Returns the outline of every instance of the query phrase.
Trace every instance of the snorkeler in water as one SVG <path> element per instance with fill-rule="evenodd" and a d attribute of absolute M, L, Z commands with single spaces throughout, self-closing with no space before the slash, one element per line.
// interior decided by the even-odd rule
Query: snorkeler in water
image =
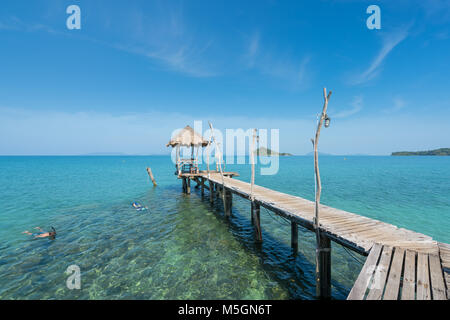
<path fill-rule="evenodd" d="M 23 233 L 33 236 L 35 238 L 47 238 L 47 237 L 52 240 L 54 240 L 56 237 L 56 231 L 54 227 L 51 227 L 52 231 L 50 231 L 46 232 L 41 229 L 43 228 L 38 227 L 34 228 L 40 231 L 39 232 L 33 233 L 32 233 L 28 231 L 24 231 Z"/>
<path fill-rule="evenodd" d="M 148 209 L 147 207 L 144 207 L 140 204 L 136 202 L 133 202 L 132 205 L 136 210 L 140 211 Z"/>

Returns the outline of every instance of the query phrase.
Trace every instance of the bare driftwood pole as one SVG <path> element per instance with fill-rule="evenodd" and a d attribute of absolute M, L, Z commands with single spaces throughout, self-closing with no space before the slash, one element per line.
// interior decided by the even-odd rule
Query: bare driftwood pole
<path fill-rule="evenodd" d="M 251 169 L 251 199 L 252 203 L 254 201 L 253 190 L 254 183 L 255 179 L 255 164 L 254 151 L 256 143 L 257 136 L 256 129 L 253 129 L 253 134 L 251 146 Z"/>
<path fill-rule="evenodd" d="M 319 207 L 321 192 L 321 182 L 318 161 L 318 144 L 321 128 L 324 121 L 327 117 L 326 113 L 329 99 L 331 95 L 331 90 L 327 96 L 326 88 L 323 89 L 324 101 L 324 106 L 317 127 L 315 139 L 311 139 L 314 147 L 314 157 L 315 179 L 316 190 L 315 195 L 315 213 L 314 224 L 316 236 L 316 292 L 316 296 L 323 298 L 329 298 L 331 293 L 330 270 L 330 244 L 329 239 L 325 238 L 320 234 L 319 211 Z"/>
<path fill-rule="evenodd" d="M 150 178 L 154 186 L 157 186 L 157 184 L 154 178 L 150 167 L 147 167 L 147 171 Z"/>
<path fill-rule="evenodd" d="M 260 221 L 260 204 L 255 202 L 253 192 L 255 177 L 255 158 L 254 153 L 256 144 L 259 139 L 257 135 L 257 130 L 253 128 L 253 135 L 250 148 L 251 154 L 251 191 L 250 195 L 251 205 L 251 220 L 254 227 L 255 232 L 256 242 L 262 242 L 262 237 Z"/>
<path fill-rule="evenodd" d="M 207 159 L 207 174 L 209 180 L 210 178 L 210 170 L 209 163 L 210 157 L 210 153 L 211 137 L 210 140 L 207 146 L 206 145 Z"/>
<path fill-rule="evenodd" d="M 225 194 L 226 192 L 224 178 L 221 162 L 222 155 L 220 149 L 220 145 L 216 140 L 214 134 L 214 129 L 211 122 L 209 122 L 209 125 L 211 130 L 212 138 L 215 144 L 217 157 L 218 159 L 218 164 L 216 162 L 216 168 L 218 166 L 221 174 L 222 184 L 222 198 L 224 206 L 225 215 L 228 216 L 230 213 L 231 208 L 230 207 L 230 201 L 227 201 L 227 198 Z"/>

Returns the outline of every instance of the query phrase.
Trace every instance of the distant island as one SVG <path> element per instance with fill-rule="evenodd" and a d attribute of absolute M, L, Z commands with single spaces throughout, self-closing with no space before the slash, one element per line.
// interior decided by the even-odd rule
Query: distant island
<path fill-rule="evenodd" d="M 263 147 L 261 147 L 257 149 L 257 155 L 260 156 L 292 156 L 292 154 L 288 153 L 280 153 L 273 151 L 270 149 Z"/>
<path fill-rule="evenodd" d="M 450 148 L 439 148 L 441 149 L 437 149 L 428 151 L 422 151 L 412 152 L 408 151 L 394 152 L 390 155 L 395 156 L 450 156 Z"/>

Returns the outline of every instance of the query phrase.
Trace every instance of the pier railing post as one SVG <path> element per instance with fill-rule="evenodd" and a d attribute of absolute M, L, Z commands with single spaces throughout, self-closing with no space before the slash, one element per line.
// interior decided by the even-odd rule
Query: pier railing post
<path fill-rule="evenodd" d="M 262 235 L 260 223 L 260 206 L 258 203 L 252 202 L 252 215 L 255 231 L 255 240 L 258 242 L 262 242 Z"/>
<path fill-rule="evenodd" d="M 320 234 L 320 238 L 318 251 L 319 263 L 319 280 L 316 285 L 316 292 L 318 297 L 322 299 L 330 299 L 331 295 L 331 242 L 329 238 L 322 234 Z"/>
<path fill-rule="evenodd" d="M 291 224 L 291 246 L 294 252 L 294 254 L 297 254 L 298 250 L 298 225 L 297 223 L 292 221 Z"/>

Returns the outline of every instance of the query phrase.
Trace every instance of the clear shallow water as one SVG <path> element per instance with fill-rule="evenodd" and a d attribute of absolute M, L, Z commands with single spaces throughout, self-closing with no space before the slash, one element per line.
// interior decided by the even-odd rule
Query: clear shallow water
<path fill-rule="evenodd" d="M 190 196 L 181 194 L 181 182 L 173 175 L 174 167 L 168 156 L 143 157 L 0 157 L 0 299 L 300 299 L 314 299 L 314 235 L 310 232 L 299 230 L 299 256 L 292 256 L 290 248 L 290 228 L 280 218 L 262 210 L 261 215 L 264 241 L 261 247 L 253 243 L 249 202 L 233 197 L 233 216 L 228 222 L 224 218 L 220 200 L 212 209 L 207 200 L 202 201 L 199 191 L 194 189 Z M 450 243 L 450 157 L 345 157 L 320 157 L 320 166 L 323 184 L 322 203 L 381 220 L 433 236 L 436 240 Z M 313 200 L 314 192 L 312 157 L 280 157 L 280 172 L 275 176 L 256 176 L 257 184 Z M 344 300 L 362 265 L 339 246 L 333 244 L 332 261 L 333 297 Z M 47 228 L 52 225 L 59 231 L 56 240 L 33 240 L 20 232 L 38 226 Z M 81 290 L 67 290 L 65 269 L 74 263 L 81 267 Z M 250 169 L 248 165 L 227 165 L 227 170 L 240 171 L 242 180 L 249 181 Z M 153 188 L 144 169 L 150 165 L 159 187 Z M 136 200 L 149 207 L 148 211 L 136 211 L 129 204 Z"/>

